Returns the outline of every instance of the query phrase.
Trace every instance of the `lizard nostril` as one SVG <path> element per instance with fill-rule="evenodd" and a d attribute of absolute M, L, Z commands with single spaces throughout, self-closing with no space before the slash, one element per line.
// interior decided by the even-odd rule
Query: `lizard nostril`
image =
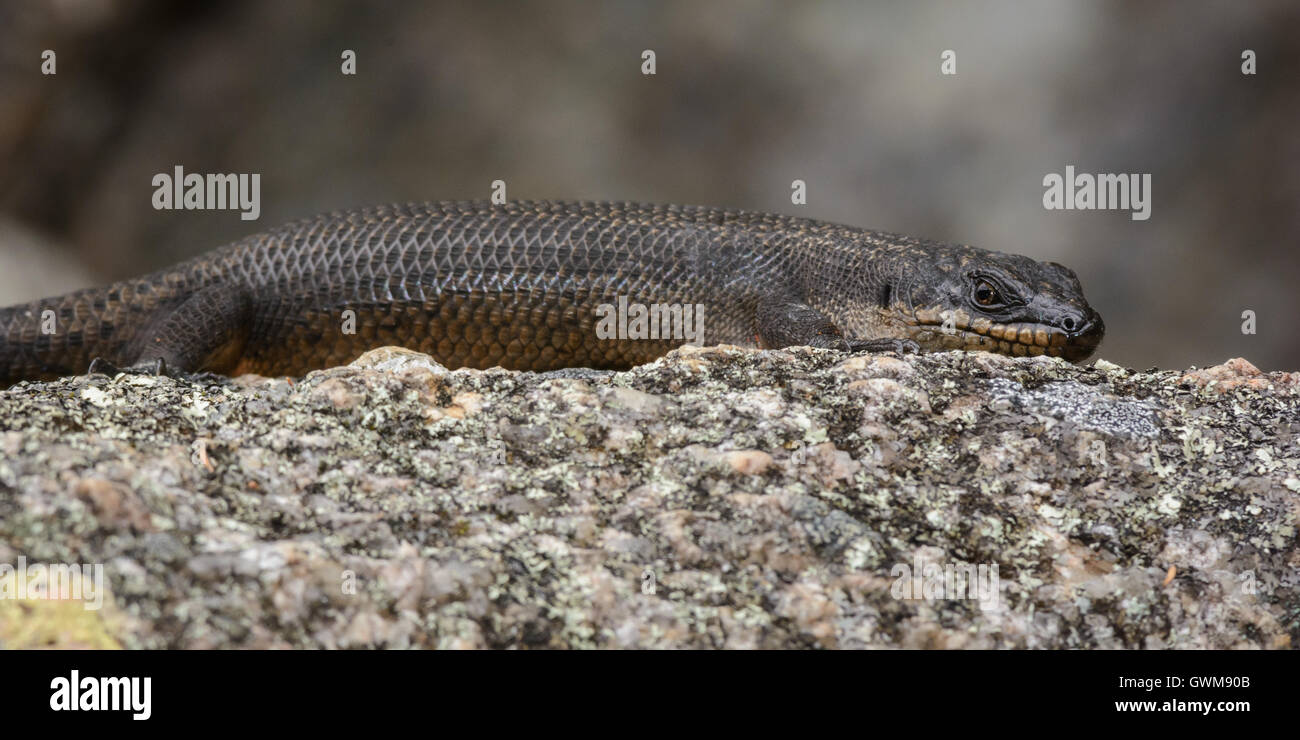
<path fill-rule="evenodd" d="M 1067 331 L 1073 331 L 1076 326 L 1076 321 L 1072 318 L 1067 317 L 1063 319 L 1062 324 L 1063 328 Z"/>

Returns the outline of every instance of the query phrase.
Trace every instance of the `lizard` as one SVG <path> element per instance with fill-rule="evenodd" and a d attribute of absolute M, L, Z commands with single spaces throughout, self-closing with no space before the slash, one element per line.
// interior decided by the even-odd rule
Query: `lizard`
<path fill-rule="evenodd" d="M 610 202 L 514 201 L 502 204 L 461 201 L 399 204 L 332 212 L 265 231 L 149 275 L 0 309 L 0 386 L 106 369 L 294 376 L 351 361 L 368 349 L 394 344 L 427 353 L 446 366 L 544 371 L 569 367 L 623 369 L 649 362 L 686 341 L 674 335 L 643 339 L 599 335 L 599 306 L 626 303 L 703 306 L 702 343 L 778 348 L 801 345 L 850 351 L 982 350 L 1021 356 L 1051 355 L 1078 363 L 1092 354 L 1105 334 L 1101 316 L 1087 303 L 1075 272 L 1055 262 L 791 216 L 711 207 Z"/>

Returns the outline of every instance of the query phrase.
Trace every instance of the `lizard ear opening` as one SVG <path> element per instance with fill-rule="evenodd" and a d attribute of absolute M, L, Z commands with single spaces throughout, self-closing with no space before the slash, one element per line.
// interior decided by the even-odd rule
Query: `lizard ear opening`
<path fill-rule="evenodd" d="M 878 296 L 878 305 L 885 307 L 889 306 L 894 295 L 893 285 L 891 281 L 885 280 L 879 289 Z"/>

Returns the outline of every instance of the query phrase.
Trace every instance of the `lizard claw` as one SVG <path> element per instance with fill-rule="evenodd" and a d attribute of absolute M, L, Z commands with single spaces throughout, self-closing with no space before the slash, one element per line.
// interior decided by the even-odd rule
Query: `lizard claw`
<path fill-rule="evenodd" d="M 120 374 L 127 374 L 161 376 L 173 377 L 175 373 L 170 372 L 164 360 L 160 357 L 152 362 L 141 362 L 126 368 L 122 368 L 101 357 L 94 357 L 91 362 L 87 371 L 87 375 L 100 374 L 111 377 Z"/>
<path fill-rule="evenodd" d="M 912 339 L 888 338 L 884 339 L 854 340 L 846 340 L 849 352 L 882 352 L 891 351 L 901 355 L 909 353 L 917 354 L 921 352 L 921 346 Z"/>
<path fill-rule="evenodd" d="M 111 377 L 118 374 L 123 371 L 112 363 L 101 357 L 96 357 L 92 359 L 87 371 L 87 375 L 101 374 Z"/>

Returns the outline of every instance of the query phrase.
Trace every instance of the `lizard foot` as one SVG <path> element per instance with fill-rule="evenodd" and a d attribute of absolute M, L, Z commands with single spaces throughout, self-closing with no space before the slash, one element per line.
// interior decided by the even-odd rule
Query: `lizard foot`
<path fill-rule="evenodd" d="M 849 352 L 881 352 L 892 351 L 898 354 L 915 353 L 921 353 L 921 348 L 918 343 L 910 339 L 887 338 L 889 339 L 846 340 Z"/>
<path fill-rule="evenodd" d="M 126 368 L 122 368 L 100 357 L 95 357 L 90 364 L 86 374 L 102 374 L 110 377 L 119 374 L 130 374 L 174 377 L 175 373 L 169 370 L 164 360 L 160 357 L 154 361 L 141 363 Z"/>

